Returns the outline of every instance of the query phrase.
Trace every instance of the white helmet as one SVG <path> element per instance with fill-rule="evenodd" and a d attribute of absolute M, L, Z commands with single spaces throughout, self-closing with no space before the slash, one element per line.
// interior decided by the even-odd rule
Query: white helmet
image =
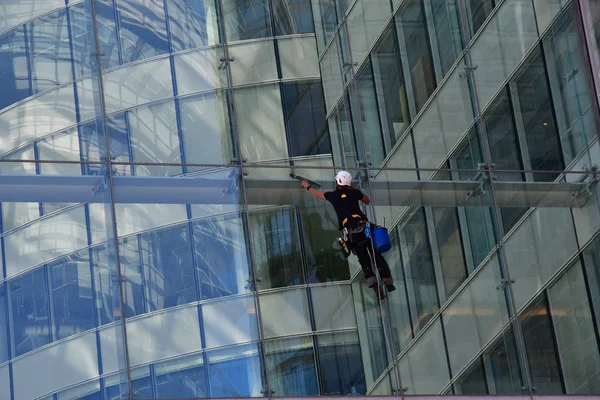
<path fill-rule="evenodd" d="M 335 178 L 336 181 L 338 185 L 343 186 L 351 186 L 352 180 L 352 175 L 347 171 L 342 171 L 338 172 Z"/>

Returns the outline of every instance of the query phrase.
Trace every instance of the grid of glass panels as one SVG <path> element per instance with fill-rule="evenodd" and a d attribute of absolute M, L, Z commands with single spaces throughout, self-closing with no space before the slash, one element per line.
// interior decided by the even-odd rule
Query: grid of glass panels
<path fill-rule="evenodd" d="M 370 1 L 182 0 L 63 0 L 0 6 L 0 174 L 1 198 L 0 343 L 0 399 L 114 399 L 267 397 L 341 395 L 508 394 L 600 394 L 599 214 L 594 165 L 600 161 L 595 61 L 599 56 L 593 29 L 600 17 L 592 2 L 425 0 Z M 304 174 L 329 189 L 336 171 L 343 168 L 352 171 L 356 185 L 374 200 L 365 210 L 373 221 L 388 227 L 393 246 L 386 255 L 397 289 L 380 303 L 366 286 L 356 257 L 345 258 L 337 244 L 339 233 L 332 208 L 304 192 L 288 173 Z"/>

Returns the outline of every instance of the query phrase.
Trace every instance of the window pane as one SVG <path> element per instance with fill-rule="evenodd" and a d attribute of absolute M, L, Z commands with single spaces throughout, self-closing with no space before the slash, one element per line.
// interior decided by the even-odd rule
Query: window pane
<path fill-rule="evenodd" d="M 282 83 L 283 105 L 286 127 L 289 137 L 290 157 L 331 153 L 331 145 L 325 117 L 325 108 L 323 94 L 321 87 L 320 80 L 316 82 L 292 83 Z"/>
<path fill-rule="evenodd" d="M 227 37 L 227 41 L 245 40 L 271 36 L 271 27 L 268 0 L 223 0 L 223 12 Z"/>
<path fill-rule="evenodd" d="M 457 212 L 455 208 L 432 208 L 435 226 L 435 230 L 442 268 L 443 273 L 444 285 L 446 289 L 446 297 L 449 298 L 466 278 L 467 274 L 459 225 Z"/>
<path fill-rule="evenodd" d="M 366 394 L 366 388 L 365 377 L 358 335 L 356 332 L 346 332 L 342 333 L 317 335 L 318 349 L 318 358 L 319 362 L 321 383 L 323 395 L 337 395 Z"/>
<path fill-rule="evenodd" d="M 200 286 L 202 300 L 245 293 L 252 290 L 250 275 L 250 266 L 246 240 L 242 219 L 237 215 L 231 215 L 199 221 L 193 224 L 194 245 L 198 278 Z"/>
<path fill-rule="evenodd" d="M 462 375 L 458 382 L 454 384 L 454 389 L 456 394 L 469 395 L 484 395 L 488 394 L 485 371 L 481 358 L 478 357 L 474 364 L 469 367 Z"/>
<path fill-rule="evenodd" d="M 53 317 L 52 329 L 57 340 L 91 329 L 96 325 L 94 318 L 94 307 L 91 274 L 88 251 L 85 250 L 62 261 L 49 265 L 49 271 L 52 297 Z"/>
<path fill-rule="evenodd" d="M 266 362 L 267 373 L 269 378 L 269 383 L 274 396 L 318 396 L 319 392 L 314 354 L 312 337 L 302 337 L 298 338 L 281 340 L 274 340 L 265 342 Z"/>
<path fill-rule="evenodd" d="M 71 58 L 71 54 L 69 42 L 69 34 L 66 11 L 65 10 L 45 16 L 30 23 L 26 26 L 29 44 L 32 87 L 34 93 L 41 92 L 69 82 L 73 80 L 72 73 Z"/>
<path fill-rule="evenodd" d="M 473 37 L 481 27 L 486 19 L 491 13 L 495 5 L 495 0 L 467 0 L 466 2 L 470 28 L 471 28 L 471 37 Z"/>
<path fill-rule="evenodd" d="M 554 171 L 560 171 L 564 169 L 560 142 L 553 112 L 545 66 L 541 52 L 539 48 L 524 66 L 515 83 L 516 89 L 516 107 L 518 118 L 521 118 L 527 143 L 529 161 L 533 170 Z M 554 181 L 559 174 L 541 174 L 533 174 L 534 181 Z"/>
<path fill-rule="evenodd" d="M 489 365 L 488 372 L 488 384 L 492 385 L 489 392 L 497 394 L 522 394 L 523 381 L 521 377 L 519 361 L 517 354 L 515 338 L 513 332 L 505 332 L 502 337 L 498 339 L 498 343 L 493 345 L 488 353 L 484 354 L 484 364 Z"/>
<path fill-rule="evenodd" d="M 92 16 L 91 0 L 86 0 L 83 2 L 72 6 L 67 9 L 70 21 L 71 38 L 75 76 L 74 78 L 77 79 L 88 76 L 97 71 L 96 44 Z M 96 15 L 98 22 L 98 28 L 102 27 L 101 21 L 103 17 L 101 13 L 104 7 L 100 1 L 96 1 Z M 101 59 L 103 63 L 107 57 L 110 61 L 110 54 L 105 54 Z M 118 63 L 118 52 L 115 52 L 116 57 L 115 64 Z"/>
<path fill-rule="evenodd" d="M 0 363 L 2 363 L 9 359 L 9 355 L 8 351 L 9 347 L 8 338 L 8 331 L 9 327 L 7 323 L 8 319 L 6 318 L 8 317 L 6 307 L 6 286 L 2 284 L 0 287 Z M 0 382 L 2 381 L 0 378 Z"/>
<path fill-rule="evenodd" d="M 357 324 L 354 308 L 354 304 L 350 285 L 346 284 L 342 285 L 332 285 L 317 287 L 311 287 L 311 290 L 315 329 L 318 330 L 327 331 L 356 328 Z"/>
<path fill-rule="evenodd" d="M 203 326 L 205 337 L 205 348 L 221 347 L 229 345 L 253 341 L 258 339 L 258 328 L 254 297 L 250 296 L 245 296 L 219 300 L 202 305 Z"/>
<path fill-rule="evenodd" d="M 435 28 L 437 45 L 441 64 L 442 74 L 444 77 L 446 75 L 462 50 L 461 30 L 459 24 L 458 14 L 459 6 L 456 0 L 433 0 L 431 4 L 433 16 L 433 20 Z"/>
<path fill-rule="evenodd" d="M 217 8 L 214 0 L 168 0 L 169 22 L 169 27 L 171 32 L 172 38 L 173 51 L 177 51 L 213 45 L 221 42 L 219 36 L 219 22 L 217 16 Z"/>
<path fill-rule="evenodd" d="M 126 275 L 128 279 L 122 284 L 123 288 L 124 306 L 124 317 L 129 318 L 147 312 L 146 303 L 146 297 L 144 291 L 142 278 L 141 261 L 139 255 L 139 240 L 137 236 L 125 238 L 119 240 L 119 255 L 121 274 Z"/>
<path fill-rule="evenodd" d="M 262 40 L 260 41 L 254 41 L 235 44 L 228 46 L 229 54 L 235 61 L 229 64 L 232 80 L 232 84 L 236 86 L 240 85 L 270 81 L 278 79 L 277 70 L 277 65 L 275 53 L 275 46 L 273 40 Z"/>
<path fill-rule="evenodd" d="M 238 346 L 210 352 L 207 353 L 209 364 L 209 379 L 211 392 L 211 396 L 215 398 L 244 397 L 262 397 L 261 391 L 262 389 L 261 368 L 259 358 L 259 350 L 258 345 L 253 344 L 251 345 Z"/>
<path fill-rule="evenodd" d="M 269 338 L 295 335 L 304 333 L 308 333 L 312 330 L 310 320 L 307 293 L 305 288 L 300 288 L 259 295 L 259 301 L 261 309 L 261 320 L 263 327 L 264 337 Z"/>
<path fill-rule="evenodd" d="M 256 274 L 259 281 L 259 288 L 264 289 L 299 285 L 305 282 L 300 244 L 297 216 L 293 208 L 283 207 L 282 208 L 250 213 L 249 218 L 255 265 L 256 263 Z"/>
<path fill-rule="evenodd" d="M 23 28 L 19 28 L 0 37 L 0 71 L 3 71 L 0 75 L 0 88 L 2 91 L 2 96 L 0 96 L 0 110 L 27 97 L 31 94 L 30 87 L 27 54 L 27 50 L 25 47 L 25 34 Z"/>
<path fill-rule="evenodd" d="M 272 0 L 274 13 L 275 35 L 286 35 L 312 33 L 314 32 L 313 18 L 310 0 Z"/>
<path fill-rule="evenodd" d="M 321 76 L 319 68 L 317 49 L 314 37 L 311 36 L 307 37 L 302 37 L 280 38 L 276 40 L 279 53 L 279 62 L 281 69 L 281 75 L 282 79 L 296 79 L 305 78 L 320 79 Z"/>
<path fill-rule="evenodd" d="M 349 32 L 350 50 L 354 62 L 359 63 L 366 56 L 369 49 L 384 27 L 390 16 L 391 12 L 389 1 L 379 1 L 375 3 L 368 0 L 358 0 L 354 5 L 348 14 L 346 23 Z"/>
<path fill-rule="evenodd" d="M 380 102 L 379 111 L 384 125 L 387 125 L 387 134 L 390 138 L 390 146 L 393 146 L 405 131 L 410 123 L 410 118 L 406 95 L 406 90 L 402 68 L 396 30 L 393 24 L 386 31 L 373 53 L 372 57 L 375 80 L 377 89 L 380 94 L 379 98 Z"/>
<path fill-rule="evenodd" d="M 197 300 L 192 257 L 191 241 L 189 239 L 189 229 L 187 224 L 169 229 L 151 232 L 140 235 L 140 250 L 147 298 L 150 312 L 189 303 Z"/>
<path fill-rule="evenodd" d="M 120 43 L 122 48 L 123 62 L 126 63 L 144 59 L 169 52 L 168 45 L 163 0 L 116 0 L 119 20 Z M 144 18 L 140 18 L 143 14 Z"/>
<path fill-rule="evenodd" d="M 546 297 L 543 293 L 520 317 L 523 329 L 523 334 L 533 386 L 536 388 L 536 393 L 543 394 L 560 394 L 564 393 L 556 350 L 556 345 L 553 335 L 551 322 L 547 307 Z"/>
<path fill-rule="evenodd" d="M 122 57 L 120 50 L 119 42 L 117 38 L 117 29 L 115 19 L 115 12 L 113 0 L 95 0 L 98 42 L 100 47 L 102 70 L 107 69 L 119 65 Z M 91 53 L 95 56 L 91 58 L 92 64 L 97 64 L 97 62 L 94 38 L 90 38 Z M 89 26 L 93 26 L 91 11 L 91 2 L 90 5 L 90 11 L 87 17 Z M 93 29 L 87 31 L 93 33 Z"/>
<path fill-rule="evenodd" d="M 436 82 L 426 20 L 422 0 L 409 0 L 406 7 L 401 13 L 398 19 L 399 26 L 398 27 L 404 39 L 410 71 L 417 112 L 421 109 L 430 96 L 436 88 Z"/>
<path fill-rule="evenodd" d="M 203 398 L 208 397 L 207 392 L 207 383 L 205 377 L 205 370 L 202 355 L 193 355 L 195 356 L 184 357 L 159 363 L 155 365 L 156 383 L 156 398 L 161 399 L 184 398 Z"/>
<path fill-rule="evenodd" d="M 49 324 L 49 319 L 47 289 L 44 269 L 38 269 L 10 282 L 9 285 L 11 297 L 11 311 L 12 335 L 15 351 L 14 356 L 18 356 L 50 343 L 51 339 Z"/>

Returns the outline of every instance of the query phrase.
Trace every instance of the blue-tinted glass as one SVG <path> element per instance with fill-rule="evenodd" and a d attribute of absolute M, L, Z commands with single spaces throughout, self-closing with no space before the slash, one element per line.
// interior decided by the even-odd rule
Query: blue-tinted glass
<path fill-rule="evenodd" d="M 200 365 L 191 366 L 187 365 L 177 368 L 173 367 L 169 368 L 164 368 L 160 366 L 155 366 L 156 374 L 156 389 L 157 391 L 156 398 L 162 399 L 183 398 L 203 398 L 208 397 L 207 392 L 204 366 Z"/>
<path fill-rule="evenodd" d="M 122 50 L 123 63 L 126 63 L 144 59 L 169 52 L 167 36 L 164 4 L 162 0 L 117 0 L 117 4 L 120 26 L 120 39 Z"/>
<path fill-rule="evenodd" d="M 69 40 L 69 33 L 66 10 L 61 11 L 43 17 L 27 24 L 27 37 L 30 51 L 29 60 L 31 68 L 32 86 L 34 93 L 44 91 L 69 82 L 73 80 L 72 74 L 71 55 Z"/>
<path fill-rule="evenodd" d="M 314 28 L 312 10 L 310 0 L 272 0 L 274 16 L 275 35 L 284 35 L 314 33 Z"/>
<path fill-rule="evenodd" d="M 131 149 L 130 140 L 128 132 L 125 114 L 123 113 L 114 115 L 107 118 L 108 122 L 108 133 L 110 149 L 110 160 L 118 162 L 131 162 Z M 120 175 L 131 175 L 131 166 L 125 165 L 116 165 L 112 168 L 117 171 L 116 173 Z M 104 135 L 100 134 L 98 139 L 101 141 Z"/>
<path fill-rule="evenodd" d="M 443 77 L 449 71 L 462 49 L 461 31 L 459 26 L 458 13 L 458 4 L 456 0 L 433 0 L 431 4 L 440 60 Z"/>
<path fill-rule="evenodd" d="M 169 27 L 171 32 L 173 51 L 177 51 L 196 48 L 220 43 L 217 15 L 215 0 L 170 0 L 168 3 L 169 15 Z"/>
<path fill-rule="evenodd" d="M 227 37 L 227 41 L 244 40 L 271 36 L 270 18 L 268 6 L 268 0 L 223 0 L 223 11 Z"/>
<path fill-rule="evenodd" d="M 270 384 L 275 396 L 317 396 L 319 393 L 315 360 L 312 344 L 312 337 L 298 338 L 265 342 L 265 347 L 267 354 L 266 366 Z"/>
<path fill-rule="evenodd" d="M 147 377 L 132 380 L 132 389 L 134 394 L 133 398 L 145 399 L 149 399 L 153 398 L 152 392 L 151 379 L 148 375 Z M 121 387 L 118 385 L 113 385 L 111 386 L 107 386 L 105 390 L 106 394 L 105 399 L 108 400 L 120 400 L 124 397 L 121 396 Z"/>
<path fill-rule="evenodd" d="M 97 66 L 96 49 L 93 20 L 92 19 L 91 0 L 87 0 L 82 3 L 80 3 L 68 8 L 72 42 L 73 59 L 76 79 L 90 75 L 98 70 Z M 103 8 L 100 2 L 97 2 L 99 11 Z"/>
<path fill-rule="evenodd" d="M 95 283 L 95 288 L 96 306 L 101 326 L 114 321 L 116 317 L 120 316 L 120 306 L 114 306 L 120 303 L 120 298 L 115 298 L 118 288 L 116 287 L 117 279 L 116 263 L 110 263 L 108 248 L 104 245 L 90 249 L 92 267 Z"/>
<path fill-rule="evenodd" d="M 11 296 L 12 337 L 15 348 L 15 356 L 21 355 L 47 344 L 51 341 L 50 334 L 47 289 L 44 269 L 39 269 L 19 278 L 9 283 Z"/>
<path fill-rule="evenodd" d="M 24 29 L 20 28 L 0 37 L 0 90 L 2 94 L 0 97 L 0 110 L 31 95 L 29 77 L 29 64 L 28 66 Z"/>
<path fill-rule="evenodd" d="M 305 82 L 303 83 L 282 83 L 283 99 L 283 104 L 286 127 L 289 137 L 290 157 L 322 154 L 328 154 L 332 152 L 328 128 L 325 116 L 325 106 L 321 82 Z"/>
<path fill-rule="evenodd" d="M 124 299 L 124 317 L 128 318 L 145 313 L 147 311 L 146 306 L 146 300 L 143 285 L 142 271 L 140 255 L 140 241 L 138 236 L 124 238 L 119 240 L 119 255 L 121 274 L 126 276 L 127 280 L 122 283 Z"/>
<path fill-rule="evenodd" d="M 95 162 L 108 159 L 105 149 L 106 149 L 106 142 L 104 130 L 104 124 L 102 119 L 96 119 L 80 126 L 81 140 L 80 149 L 82 161 L 87 162 Z M 96 164 L 84 164 L 84 166 L 86 173 L 91 175 L 99 173 L 101 166 Z"/>
<path fill-rule="evenodd" d="M 101 56 L 101 64 L 103 69 L 107 69 L 116 66 L 120 64 L 119 57 L 119 43 L 117 39 L 117 35 L 114 6 L 112 0 L 96 0 L 95 3 L 97 32 L 100 50 L 100 55 L 96 55 L 96 50 L 92 49 L 92 53 L 91 62 L 97 64 L 97 56 Z"/>
<path fill-rule="evenodd" d="M 260 396 L 261 384 L 261 369 L 257 346 L 255 345 L 244 345 L 208 353 L 209 363 L 209 378 L 211 393 L 211 397 L 218 398 Z"/>
<path fill-rule="evenodd" d="M 323 395 L 338 395 L 345 396 L 353 393 L 360 394 L 365 394 L 367 390 L 360 347 L 358 343 L 352 344 L 327 344 L 321 345 L 321 340 L 318 338 L 319 344 L 318 351 Z"/>
<path fill-rule="evenodd" d="M 188 303 L 196 300 L 196 289 L 192 259 L 192 251 L 189 239 L 188 224 L 174 228 L 140 235 L 140 245 L 144 280 L 149 310 L 153 311 Z"/>
<path fill-rule="evenodd" d="M 6 291 L 4 285 L 0 285 L 0 364 L 7 360 L 8 360 L 8 345 L 9 347 L 8 338 L 8 316 L 6 308 Z"/>
<path fill-rule="evenodd" d="M 57 340 L 88 330 L 95 326 L 92 284 L 89 256 L 87 250 L 78 254 L 71 256 L 64 260 L 48 265 L 52 292 L 53 322 L 52 326 Z"/>
<path fill-rule="evenodd" d="M 194 244 L 199 280 L 201 287 L 201 296 L 203 300 L 242 293 L 248 291 L 250 280 L 248 255 L 242 222 L 240 216 L 227 216 L 197 222 L 193 224 Z"/>

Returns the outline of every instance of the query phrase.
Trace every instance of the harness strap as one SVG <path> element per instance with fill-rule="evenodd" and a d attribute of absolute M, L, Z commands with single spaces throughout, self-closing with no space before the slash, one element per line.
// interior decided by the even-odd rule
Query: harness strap
<path fill-rule="evenodd" d="M 362 216 L 358 214 L 352 214 L 351 216 L 353 219 L 362 218 Z M 349 218 L 347 216 L 342 222 L 342 226 L 345 226 L 348 221 Z M 365 221 L 358 221 L 361 222 L 367 222 Z"/>

